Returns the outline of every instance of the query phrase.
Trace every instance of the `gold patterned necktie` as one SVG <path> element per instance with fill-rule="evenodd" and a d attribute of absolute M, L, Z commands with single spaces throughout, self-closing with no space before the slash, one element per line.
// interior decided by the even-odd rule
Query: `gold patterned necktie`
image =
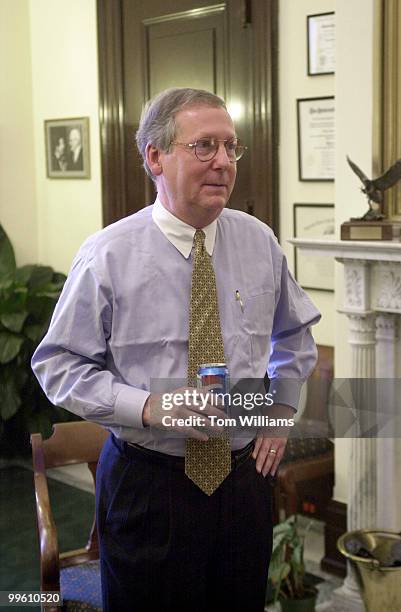
<path fill-rule="evenodd" d="M 208 363 L 225 363 L 225 358 L 218 306 L 215 276 L 211 259 L 205 248 L 205 233 L 201 230 L 196 230 L 194 238 L 194 245 L 192 279 L 189 321 L 188 376 L 188 385 L 194 385 L 199 366 Z M 231 469 L 231 459 L 230 444 L 227 435 L 223 434 L 218 437 L 211 437 L 206 441 L 191 439 L 186 439 L 185 464 L 185 474 L 204 492 L 210 496 L 227 476 Z"/>

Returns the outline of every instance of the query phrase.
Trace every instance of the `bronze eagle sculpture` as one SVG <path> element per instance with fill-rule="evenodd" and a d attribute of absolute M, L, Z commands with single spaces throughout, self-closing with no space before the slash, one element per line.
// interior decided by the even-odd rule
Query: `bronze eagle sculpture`
<path fill-rule="evenodd" d="M 369 206 L 369 210 L 360 218 L 367 221 L 380 220 L 384 218 L 383 209 L 383 195 L 384 191 L 396 184 L 401 178 L 401 159 L 398 159 L 383 175 L 373 179 L 369 179 L 359 167 L 347 156 L 347 161 L 351 168 L 363 183 L 362 191 L 367 197 Z"/>

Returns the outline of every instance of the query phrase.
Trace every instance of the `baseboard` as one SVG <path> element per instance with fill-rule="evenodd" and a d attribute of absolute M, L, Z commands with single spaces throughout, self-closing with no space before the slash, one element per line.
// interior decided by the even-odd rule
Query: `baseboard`
<path fill-rule="evenodd" d="M 330 500 L 327 509 L 324 538 L 325 542 L 325 555 L 321 562 L 321 569 L 326 572 L 331 573 L 340 577 L 345 577 L 346 573 L 346 560 L 340 553 L 337 548 L 337 540 L 347 529 L 347 504 L 333 500 Z"/>

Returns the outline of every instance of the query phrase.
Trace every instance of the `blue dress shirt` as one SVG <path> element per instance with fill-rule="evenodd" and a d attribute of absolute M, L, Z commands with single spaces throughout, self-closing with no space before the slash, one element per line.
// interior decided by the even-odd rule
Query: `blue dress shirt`
<path fill-rule="evenodd" d="M 154 204 L 99 231 L 84 243 L 76 257 L 53 315 L 49 329 L 33 356 L 32 367 L 44 391 L 52 402 L 86 419 L 95 421 L 110 429 L 117 437 L 169 454 L 184 455 L 185 440 L 174 436 L 154 436 L 151 428 L 142 426 L 142 410 L 149 393 L 151 379 L 185 382 L 187 373 L 189 306 L 192 269 L 192 245 L 195 229 L 176 218 L 157 200 Z M 288 270 L 286 259 L 271 229 L 257 219 L 239 211 L 224 209 L 216 221 L 204 229 L 206 236 L 205 244 L 214 264 L 226 362 L 232 379 L 263 378 L 267 370 L 276 402 L 297 407 L 301 385 L 315 366 L 316 348 L 309 328 L 319 320 L 320 314 Z M 247 440 L 233 439 L 232 449 L 243 447 Z"/>

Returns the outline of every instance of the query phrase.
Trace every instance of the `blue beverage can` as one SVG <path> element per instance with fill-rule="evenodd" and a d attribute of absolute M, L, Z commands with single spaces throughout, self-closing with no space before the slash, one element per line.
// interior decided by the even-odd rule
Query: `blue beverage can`
<path fill-rule="evenodd" d="M 225 363 L 210 363 L 200 365 L 197 375 L 197 387 L 202 388 L 207 386 L 211 392 L 218 393 L 229 393 L 229 378 L 228 369 Z"/>

